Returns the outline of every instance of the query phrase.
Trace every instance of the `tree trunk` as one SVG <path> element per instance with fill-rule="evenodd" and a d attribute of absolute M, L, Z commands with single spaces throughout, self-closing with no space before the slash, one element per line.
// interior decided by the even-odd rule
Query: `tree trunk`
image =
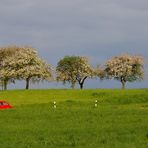
<path fill-rule="evenodd" d="M 126 79 L 122 76 L 120 80 L 122 84 L 122 89 L 126 89 L 125 88 Z"/>
<path fill-rule="evenodd" d="M 80 88 L 82 91 L 83 88 L 83 84 L 85 83 L 80 83 Z"/>
<path fill-rule="evenodd" d="M 71 88 L 74 89 L 75 87 L 75 83 L 72 83 Z"/>
<path fill-rule="evenodd" d="M 122 85 L 122 89 L 125 89 L 125 84 L 126 82 L 125 81 L 121 81 Z"/>
<path fill-rule="evenodd" d="M 26 90 L 30 89 L 29 88 L 29 83 L 30 79 L 28 77 L 26 80 Z"/>
<path fill-rule="evenodd" d="M 2 87 L 1 85 L 3 91 L 4 89 L 4 82 L 2 80 Z"/>
<path fill-rule="evenodd" d="M 86 80 L 87 76 L 85 76 L 85 77 L 79 80 L 80 89 L 82 90 L 84 85 L 84 81 Z"/>
<path fill-rule="evenodd" d="M 4 80 L 4 90 L 7 90 L 7 85 L 8 81 L 6 80 Z"/>

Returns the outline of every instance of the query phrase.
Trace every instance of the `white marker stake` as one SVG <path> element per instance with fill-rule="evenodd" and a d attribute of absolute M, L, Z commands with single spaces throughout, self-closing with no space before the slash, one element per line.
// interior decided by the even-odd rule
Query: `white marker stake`
<path fill-rule="evenodd" d="M 54 100 L 53 105 L 54 103 L 54 108 L 56 108 L 56 102 Z"/>
<path fill-rule="evenodd" d="M 98 105 L 97 103 L 99 102 L 96 100 L 95 101 L 95 107 L 99 106 Z"/>

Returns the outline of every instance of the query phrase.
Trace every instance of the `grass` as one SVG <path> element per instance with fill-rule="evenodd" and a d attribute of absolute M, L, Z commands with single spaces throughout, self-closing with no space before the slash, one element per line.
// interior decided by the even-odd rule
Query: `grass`
<path fill-rule="evenodd" d="M 6 100 L 15 108 L 7 110 L 0 110 L 0 147 L 5 148 L 69 148 L 73 147 L 80 148 L 147 148 L 148 144 L 148 89 L 126 90 L 88 90 L 58 90 L 54 89 L 52 90 L 32 90 L 26 91 L 22 90 L 4 91 L 0 91 L 0 96 L 1 100 Z M 57 108 L 53 109 L 53 101 L 57 101 Z M 98 107 L 94 108 L 95 100 L 98 100 Z"/>

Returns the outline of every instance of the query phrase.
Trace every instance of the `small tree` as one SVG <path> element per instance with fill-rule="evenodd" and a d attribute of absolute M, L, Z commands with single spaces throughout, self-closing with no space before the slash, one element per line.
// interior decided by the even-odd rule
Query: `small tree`
<path fill-rule="evenodd" d="M 96 69 L 95 70 L 95 75 L 101 79 L 99 80 L 103 80 L 105 78 L 106 74 L 104 68 L 99 65 L 98 65 Z"/>
<path fill-rule="evenodd" d="M 80 84 L 80 89 L 83 89 L 84 82 L 88 77 L 92 77 L 94 74 L 94 72 L 92 68 L 88 62 L 88 59 L 86 57 L 74 56 L 67 56 L 65 57 L 61 60 L 58 62 L 56 70 L 57 72 L 57 81 L 63 81 L 65 83 L 67 82 L 71 83 L 71 87 L 74 88 L 75 84 L 78 82 L 79 86 Z"/>
<path fill-rule="evenodd" d="M 113 78 L 120 81 L 122 84 L 122 89 L 126 88 L 125 87 L 126 82 L 132 82 L 138 80 L 142 80 L 144 76 L 144 72 L 143 67 L 144 62 L 143 57 L 139 56 L 123 55 L 115 57 L 114 57 L 106 62 L 106 68 L 105 70 L 108 78 Z"/>

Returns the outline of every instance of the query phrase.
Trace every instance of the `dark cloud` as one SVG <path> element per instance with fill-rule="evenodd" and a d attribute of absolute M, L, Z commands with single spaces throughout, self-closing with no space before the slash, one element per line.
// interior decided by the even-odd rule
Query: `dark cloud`
<path fill-rule="evenodd" d="M 0 21 L 1 19 L 0 28 L 0 45 L 3 46 L 11 44 L 25 45 L 29 45 L 34 47 L 38 49 L 39 54 L 44 58 L 51 64 L 56 65 L 56 62 L 65 55 L 85 55 L 90 57 L 92 64 L 102 63 L 107 59 L 115 55 L 126 53 L 135 54 L 139 54 L 143 55 L 148 60 L 148 44 L 147 40 L 148 30 L 148 0 L 123 0 L 125 1 L 117 0 L 48 0 L 2 0 L 0 3 Z M 147 82 L 145 81 L 140 83 L 141 87 L 145 87 Z M 148 67 L 146 63 L 146 69 Z"/>

